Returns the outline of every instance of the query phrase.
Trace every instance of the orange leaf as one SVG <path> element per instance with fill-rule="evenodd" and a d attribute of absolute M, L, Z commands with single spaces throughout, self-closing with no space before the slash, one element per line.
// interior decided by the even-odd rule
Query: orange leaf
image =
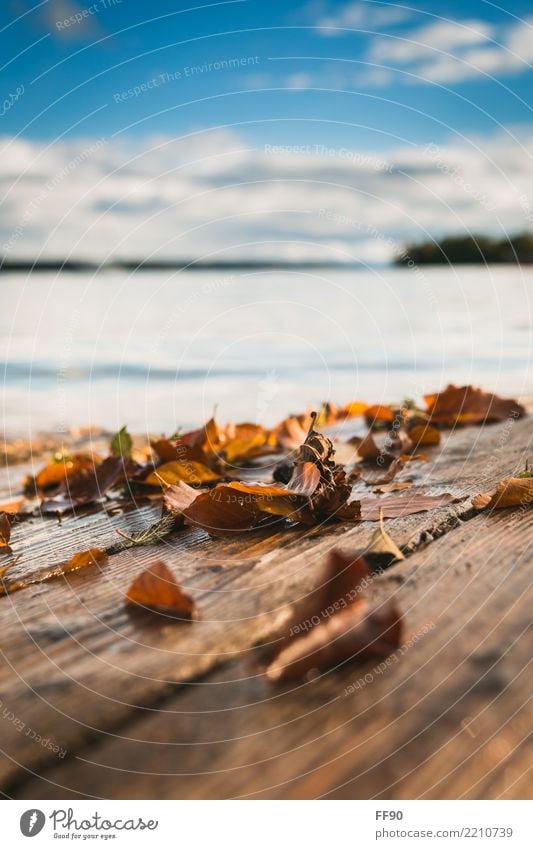
<path fill-rule="evenodd" d="M 508 507 L 513 507 L 528 506 L 533 504 L 533 477 L 522 477 L 518 478 L 508 478 L 501 481 L 494 492 L 477 495 L 473 499 L 473 504 L 478 509 L 502 509 Z"/>
<path fill-rule="evenodd" d="M 387 424 L 394 421 L 394 410 L 392 406 L 378 404 L 367 407 L 367 408 L 364 414 L 366 422 L 370 426 L 378 424 Z"/>
<path fill-rule="evenodd" d="M 213 482 L 220 480 L 220 475 L 210 469 L 201 463 L 193 461 L 187 461 L 183 463 L 176 461 L 171 461 L 160 466 L 153 472 L 144 479 L 144 483 L 152 485 L 160 485 L 162 481 L 167 484 L 171 485 L 181 481 L 190 484 L 198 485 Z"/>
<path fill-rule="evenodd" d="M 105 566 L 108 562 L 108 555 L 104 550 L 97 548 L 92 548 L 86 551 L 74 554 L 68 562 L 62 567 L 62 571 L 66 573 L 90 566 Z"/>
<path fill-rule="evenodd" d="M 197 617 L 197 609 L 193 599 L 181 589 L 169 567 L 162 561 L 157 561 L 150 566 L 134 579 L 126 594 L 126 604 L 135 605 L 160 613 L 170 614 L 181 619 L 191 619 Z"/>
<path fill-rule="evenodd" d="M 456 387 L 450 384 L 443 392 L 425 396 L 426 410 L 431 422 L 452 426 L 456 424 L 470 424 L 504 420 L 508 418 L 518 418 L 524 416 L 526 412 L 523 406 L 513 399 L 504 399 L 475 387 L 471 386 Z"/>
<path fill-rule="evenodd" d="M 352 418 L 359 417 L 365 414 L 368 410 L 368 406 L 365 402 L 354 401 L 350 402 L 343 407 L 339 409 L 338 414 L 338 418 L 346 417 L 347 418 Z"/>
<path fill-rule="evenodd" d="M 409 429 L 408 434 L 415 447 L 426 446 L 432 446 L 440 444 L 441 435 L 438 429 L 430 425 L 418 424 Z"/>

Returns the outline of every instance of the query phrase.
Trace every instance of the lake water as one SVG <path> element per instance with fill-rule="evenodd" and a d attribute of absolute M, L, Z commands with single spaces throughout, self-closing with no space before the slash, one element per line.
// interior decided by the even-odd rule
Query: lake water
<path fill-rule="evenodd" d="M 447 382 L 475 383 L 498 393 L 519 395 L 533 393 L 531 362 L 533 273 L 529 268 L 476 266 L 455 268 L 427 267 L 417 270 L 385 268 L 346 271 L 160 272 L 129 273 L 108 271 L 98 274 L 1 274 L 0 346 L 4 368 L 2 375 L 2 414 L 7 434 L 24 436 L 44 430 L 60 430 L 91 423 L 114 429 L 126 422 L 133 431 L 154 433 L 194 426 L 210 416 L 216 404 L 220 420 L 258 420 L 270 424 L 287 414 L 330 399 L 338 403 L 356 399 L 374 402 L 399 400 L 443 387 Z"/>

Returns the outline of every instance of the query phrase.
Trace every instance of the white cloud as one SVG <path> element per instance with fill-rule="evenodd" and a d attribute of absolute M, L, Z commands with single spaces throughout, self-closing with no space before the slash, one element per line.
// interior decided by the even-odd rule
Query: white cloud
<path fill-rule="evenodd" d="M 401 38 L 380 36 L 373 40 L 366 58 L 372 62 L 402 66 L 411 74 L 417 76 L 419 82 L 454 83 L 484 75 L 503 76 L 521 73 L 529 69 L 533 58 L 533 21 L 519 21 L 507 26 L 496 28 L 482 21 L 474 20 L 455 22 L 440 20 L 403 34 Z M 405 81 L 416 82 L 416 78 L 412 76 Z"/>
<path fill-rule="evenodd" d="M 274 258 L 309 259 L 322 257 L 368 261 L 391 258 L 405 239 L 469 230 L 499 232 L 504 225 L 509 233 L 530 226 L 533 204 L 533 127 L 522 133 L 522 146 L 506 134 L 465 145 L 451 144 L 424 152 L 422 148 L 400 147 L 386 154 L 342 148 L 322 150 L 311 141 L 302 149 L 253 148 L 242 137 L 230 131 L 204 132 L 182 141 L 161 137 L 143 141 L 79 140 L 56 144 L 47 151 L 43 142 L 4 138 L 0 167 L 0 190 L 3 212 L 0 233 L 0 252 L 12 258 L 75 256 L 93 259 L 158 257 L 186 259 L 218 255 L 227 258 Z"/>
<path fill-rule="evenodd" d="M 358 0 L 358 2 L 345 3 L 344 5 L 335 4 L 335 7 L 319 16 L 316 25 L 321 34 L 327 36 L 339 36 L 343 34 L 342 29 L 352 29 L 391 26 L 408 20 L 412 15 L 411 11 L 400 6 L 390 5 L 384 5 L 366 0 Z"/>

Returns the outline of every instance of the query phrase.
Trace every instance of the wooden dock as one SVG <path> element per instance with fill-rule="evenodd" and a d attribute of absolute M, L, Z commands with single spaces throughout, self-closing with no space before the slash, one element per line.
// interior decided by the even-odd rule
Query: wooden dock
<path fill-rule="evenodd" d="M 213 539 L 201 530 L 186 529 L 155 545 L 119 551 L 116 528 L 133 533 L 158 518 L 159 505 L 123 513 L 112 504 L 104 511 L 54 519 L 34 519 L 14 525 L 11 542 L 15 555 L 22 554 L 12 573 L 22 575 L 68 560 L 73 553 L 97 546 L 110 552 L 109 563 L 0 598 L 0 785 L 6 798 L 102 798 L 522 798 L 528 795 L 528 776 L 533 754 L 528 736 L 531 728 L 531 592 L 533 509 L 513 508 L 487 513 L 473 510 L 470 498 L 523 468 L 531 456 L 531 418 L 515 421 L 447 432 L 440 446 L 432 449 L 417 482 L 422 492 L 449 493 L 464 499 L 452 506 L 388 521 L 387 530 L 408 555 L 372 581 L 369 596 L 378 599 L 394 598 L 403 611 L 406 626 L 402 647 L 385 662 L 349 663 L 313 679 L 282 686 L 269 684 L 254 660 L 254 647 L 275 638 L 293 605 L 314 585 L 332 546 L 354 552 L 363 548 L 376 528 L 372 523 L 244 534 L 240 539 Z M 202 612 L 200 621 L 177 624 L 160 617 L 135 618 L 122 601 L 133 576 L 155 559 L 164 559 Z M 39 461 L 0 469 L 1 496 L 8 498 L 19 493 L 23 474 L 43 464 Z"/>

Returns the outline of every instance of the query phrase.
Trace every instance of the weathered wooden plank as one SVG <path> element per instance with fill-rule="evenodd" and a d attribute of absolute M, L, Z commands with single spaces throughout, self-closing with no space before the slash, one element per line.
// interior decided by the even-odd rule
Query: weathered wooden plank
<path fill-rule="evenodd" d="M 141 549 L 114 556 L 104 574 L 81 575 L 1 600 L 0 609 L 3 621 L 1 645 L 6 662 L 0 673 L 1 692 L 7 695 L 5 706 L 37 733 L 49 736 L 72 753 L 86 741 L 103 736 L 131 720 L 135 712 L 160 702 L 174 692 L 174 682 L 192 680 L 247 650 L 253 643 L 274 633 L 288 605 L 312 587 L 322 558 L 333 544 L 364 547 L 372 529 L 365 524 L 352 528 L 340 536 L 334 528 L 321 533 L 300 531 L 266 537 L 256 535 L 229 542 L 212 541 L 200 532 L 186 532 L 162 546 Z M 475 492 L 522 465 L 531 423 L 518 421 L 508 432 L 504 426 L 477 431 L 464 431 L 451 435 L 446 453 L 437 453 L 430 478 L 462 492 Z M 164 556 L 200 601 L 205 620 L 193 627 L 134 622 L 121 605 L 122 595 L 133 574 L 155 556 Z M 39 769 L 56 756 L 5 720 L 0 723 L 0 741 L 8 756 L 1 768 L 4 780 L 20 777 L 21 769 Z M 456 511 L 444 510 L 392 522 L 398 542 L 417 540 L 421 532 L 447 530 Z M 473 440 L 477 450 L 466 467 L 464 458 Z"/>
<path fill-rule="evenodd" d="M 530 645 L 525 635 L 530 622 L 530 586 L 532 513 L 506 512 L 490 517 L 478 516 L 401 564 L 397 574 L 382 575 L 372 585 L 377 599 L 394 594 L 406 612 L 413 645 L 380 675 L 374 665 L 350 666 L 295 687 L 271 688 L 244 660 L 235 661 L 172 697 L 109 739 L 89 747 L 18 791 L 19 795 L 36 798 L 72 794 L 121 797 L 196 798 L 247 796 L 294 798 L 321 796 L 356 798 L 477 797 L 486 794 L 492 785 L 479 786 L 479 778 L 503 770 L 510 751 L 519 750 L 531 721 L 527 672 Z M 367 674 L 372 680 L 351 692 L 349 687 Z"/>
<path fill-rule="evenodd" d="M 530 662 L 531 578 L 533 514 L 477 517 L 401 565 L 403 584 L 386 575 L 375 580 L 376 597 L 387 597 L 391 590 L 407 612 L 411 639 L 421 635 L 408 651 L 379 675 L 373 665 L 345 667 L 314 682 L 283 689 L 272 689 L 248 664 L 237 661 L 170 699 L 109 739 L 90 747 L 19 791 L 24 797 L 44 798 L 75 794 L 125 798 L 199 798 L 247 796 L 298 798 L 321 796 L 356 798 L 432 798 L 483 797 L 493 785 L 479 780 L 502 771 L 509 753 L 520 750 L 531 723 L 527 666 Z M 371 682 L 349 692 L 350 685 L 370 674 Z M 514 796 L 511 785 L 505 784 L 507 796 Z"/>

